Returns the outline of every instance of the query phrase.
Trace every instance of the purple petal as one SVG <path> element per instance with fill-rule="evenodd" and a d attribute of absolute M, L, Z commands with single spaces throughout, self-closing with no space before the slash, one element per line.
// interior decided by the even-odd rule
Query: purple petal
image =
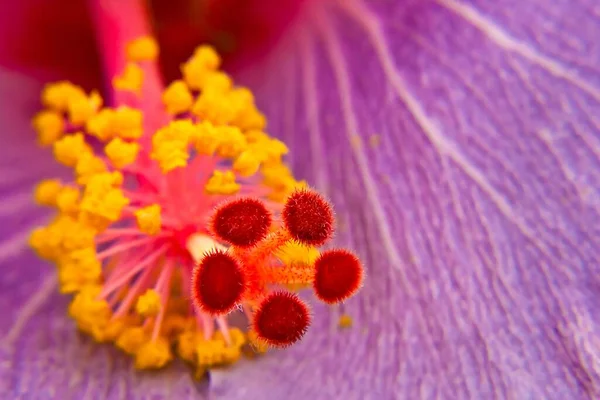
<path fill-rule="evenodd" d="M 30 229 L 45 222 L 48 213 L 31 203 L 32 185 L 40 179 L 65 173 L 58 168 L 47 149 L 36 149 L 29 120 L 39 107 L 37 99 L 41 84 L 18 74 L 0 68 L 0 122 L 3 144 L 0 148 L 0 191 L 2 198 L 0 209 L 0 335 L 0 392 L 3 398 L 40 399 L 44 398 L 69 399 L 95 398 L 102 399 L 205 399 L 204 389 L 194 382 L 188 369 L 179 364 L 159 373 L 141 373 L 134 370 L 131 360 L 110 346 L 98 344 L 78 333 L 74 323 L 66 314 L 68 298 L 57 293 L 54 267 L 40 261 L 29 249 L 26 242 Z"/>
<path fill-rule="evenodd" d="M 336 244 L 356 248 L 369 269 L 365 288 L 345 306 L 356 325 L 341 332 L 336 327 L 339 311 L 315 307 L 316 322 L 302 344 L 230 370 L 212 373 L 211 386 L 215 399 L 289 399 L 496 398 L 583 399 L 600 397 L 600 371 L 598 317 L 600 219 L 598 211 L 600 180 L 600 10 L 595 0 L 402 1 L 338 2 L 322 13 L 309 14 L 301 31 L 252 76 L 262 106 L 271 118 L 271 132 L 282 132 L 292 149 L 294 169 L 335 201 L 341 225 Z"/>

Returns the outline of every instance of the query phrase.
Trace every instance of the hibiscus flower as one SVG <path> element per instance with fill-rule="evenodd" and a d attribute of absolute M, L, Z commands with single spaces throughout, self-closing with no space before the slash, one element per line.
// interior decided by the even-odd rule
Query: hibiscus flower
<path fill-rule="evenodd" d="M 2 342 L 0 369 L 1 388 L 8 398 L 242 398 L 246 399 L 417 398 L 595 398 L 600 397 L 595 307 L 598 284 L 599 162 L 600 48 L 594 40 L 600 33 L 600 10 L 594 1 L 531 0 L 526 2 L 461 0 L 403 1 L 301 1 L 287 13 L 268 16 L 286 23 L 266 48 L 220 37 L 239 58 L 236 79 L 252 89 L 259 109 L 267 116 L 270 131 L 288 145 L 292 172 L 333 201 L 338 221 L 335 246 L 353 248 L 365 264 L 367 278 L 362 291 L 339 308 L 314 305 L 312 327 L 299 344 L 210 373 L 199 385 L 180 363 L 155 373 L 135 371 L 129 358 L 78 334 L 67 314 L 68 299 L 57 294 L 55 272 L 27 249 L 29 231 L 46 220 L 47 212 L 30 201 L 32 186 L 39 180 L 63 173 L 46 150 L 37 149 L 30 122 L 43 81 L 66 77 L 90 89 L 99 83 L 99 59 L 104 59 L 104 69 L 115 74 L 116 51 L 102 41 L 97 59 L 93 50 L 85 35 L 78 34 L 60 61 L 41 69 L 44 51 L 57 55 L 59 48 L 38 47 L 28 52 L 26 44 L 35 42 L 24 23 L 40 24 L 16 4 L 4 13 L 2 44 L 7 53 L 1 56 L 1 119 L 7 146 L 3 147 L 1 266 Z M 54 13 L 64 45 L 74 38 L 68 21 L 78 20 L 84 28 L 87 14 L 73 6 L 64 14 Z M 182 49 L 172 48 L 174 61 L 167 60 L 169 49 L 162 56 L 163 75 L 170 77 Z M 352 327 L 340 328 L 340 315 L 352 318 Z M 157 25 L 160 40 L 170 36 Z M 115 34 L 126 34 L 126 23 Z"/>

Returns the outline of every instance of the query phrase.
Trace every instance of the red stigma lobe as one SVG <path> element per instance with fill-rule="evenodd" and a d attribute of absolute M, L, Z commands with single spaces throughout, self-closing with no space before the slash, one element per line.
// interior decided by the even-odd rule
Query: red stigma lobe
<path fill-rule="evenodd" d="M 322 301 L 329 304 L 334 304 L 345 300 L 352 296 L 361 286 L 363 279 L 363 269 L 359 260 L 355 255 L 346 250 L 340 249 L 324 251 L 315 262 L 315 274 L 313 286 L 316 296 Z"/>
<path fill-rule="evenodd" d="M 277 291 L 268 295 L 259 306 L 254 316 L 253 323 L 253 328 L 257 335 L 269 345 L 277 347 L 286 347 L 296 342 L 301 339 L 307 330 L 311 320 L 310 313 L 308 307 L 297 295 L 283 291 Z"/>
<path fill-rule="evenodd" d="M 271 225 L 272 219 L 271 213 L 261 201 L 251 198 L 241 198 L 226 203 L 218 207 L 211 221 L 212 230 L 217 237 L 221 240 L 242 248 L 253 246 L 258 242 L 265 238 Z"/>
<path fill-rule="evenodd" d="M 332 237 L 334 229 L 334 218 L 332 208 L 328 202 L 318 193 L 311 190 L 302 189 L 295 191 L 287 200 L 282 215 L 284 223 L 291 236 L 297 240 L 307 245 L 314 246 L 322 246 Z"/>
<path fill-rule="evenodd" d="M 236 304 L 241 300 L 245 287 L 245 277 L 238 262 L 230 255 L 222 251 L 218 250 L 208 254 L 204 257 L 199 265 L 195 267 L 192 277 L 192 296 L 196 306 L 206 313 L 213 315 L 220 315 L 225 314 L 233 310 Z"/>

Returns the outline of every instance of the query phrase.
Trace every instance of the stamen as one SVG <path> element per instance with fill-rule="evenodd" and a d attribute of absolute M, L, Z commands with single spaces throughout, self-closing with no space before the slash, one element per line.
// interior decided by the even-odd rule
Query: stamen
<path fill-rule="evenodd" d="M 30 242 L 40 256 L 56 264 L 61 292 L 74 296 L 68 311 L 80 330 L 101 342 L 111 342 L 135 358 L 135 367 L 145 369 L 161 368 L 173 359 L 173 348 L 180 357 L 196 367 L 196 376 L 202 376 L 206 369 L 235 362 L 242 356 L 242 347 L 248 341 L 259 354 L 270 346 L 285 347 L 301 339 L 310 324 L 309 308 L 293 291 L 313 287 L 318 298 L 327 303 L 341 302 L 356 292 L 362 281 L 362 268 L 356 257 L 343 249 L 320 253 L 318 249 L 333 236 L 334 217 L 330 204 L 302 181 L 297 181 L 283 159 L 289 148 L 265 132 L 266 120 L 257 108 L 251 91 L 237 85 L 220 69 L 220 57 L 210 46 L 201 46 L 182 67 L 183 77 L 159 93 L 161 85 L 155 60 L 159 51 L 155 41 L 147 35 L 125 45 L 107 40 L 102 47 L 127 47 L 124 59 L 106 60 L 112 73 L 116 104 L 105 104 L 96 91 L 88 93 L 70 82 L 59 82 L 45 87 L 41 97 L 45 108 L 33 120 L 40 144 L 51 148 L 57 161 L 73 170 L 72 180 L 64 182 L 54 179 L 43 181 L 34 189 L 37 204 L 53 208 L 58 216 L 47 226 L 33 230 Z M 242 309 L 251 327 L 246 334 L 228 323 L 229 314 Z M 110 28 L 106 14 L 125 19 L 112 6 L 98 7 L 95 14 L 104 30 Z M 125 0 L 118 4 L 137 16 L 139 3 Z M 127 15 L 127 23 L 142 30 L 143 22 Z"/>

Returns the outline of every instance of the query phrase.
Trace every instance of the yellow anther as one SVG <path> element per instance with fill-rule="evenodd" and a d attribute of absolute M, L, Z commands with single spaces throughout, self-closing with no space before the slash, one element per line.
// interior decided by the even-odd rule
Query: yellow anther
<path fill-rule="evenodd" d="M 273 189 L 273 191 L 268 195 L 269 199 L 278 202 L 284 201 L 286 197 L 296 189 L 307 186 L 305 181 L 296 181 L 288 167 L 280 163 L 264 165 L 261 169 L 264 179 L 263 184 Z"/>
<path fill-rule="evenodd" d="M 166 365 L 173 357 L 170 347 L 170 343 L 164 337 L 159 337 L 158 339 L 144 343 L 138 350 L 135 355 L 135 367 L 139 369 L 159 369 Z"/>
<path fill-rule="evenodd" d="M 289 178 L 293 178 L 293 174 L 287 165 L 283 164 L 279 164 L 275 165 L 270 165 L 261 167 L 261 171 L 264 176 L 264 184 L 271 186 L 275 186 L 279 184 L 283 180 Z"/>
<path fill-rule="evenodd" d="M 41 258 L 48 260 L 56 260 L 61 252 L 59 250 L 60 246 L 60 239 L 52 234 L 51 230 L 46 227 L 38 227 L 31 232 L 29 239 L 29 244 Z"/>
<path fill-rule="evenodd" d="M 194 101 L 192 94 L 186 84 L 180 80 L 176 80 L 169 85 L 165 90 L 162 96 L 162 100 L 168 113 L 174 115 L 189 111 Z"/>
<path fill-rule="evenodd" d="M 86 123 L 92 116 L 96 114 L 102 105 L 102 99 L 98 92 L 93 91 L 89 97 L 84 95 L 82 96 L 75 96 L 68 102 L 68 114 L 70 123 L 76 126 L 80 126 Z"/>
<path fill-rule="evenodd" d="M 95 231 L 76 220 L 67 216 L 63 215 L 58 217 L 47 226 L 38 228 L 33 231 L 29 239 L 29 243 L 34 250 L 43 258 L 59 262 L 63 262 L 71 253 L 94 246 Z"/>
<path fill-rule="evenodd" d="M 96 326 L 92 327 L 91 333 L 93 337 L 96 341 L 101 343 L 114 341 L 123 331 L 127 327 L 127 321 L 123 318 L 112 318 L 106 325 L 102 326 Z"/>
<path fill-rule="evenodd" d="M 62 213 L 74 215 L 78 212 L 79 208 L 80 193 L 78 188 L 74 187 L 64 187 L 57 193 L 56 202 L 56 206 Z"/>
<path fill-rule="evenodd" d="M 133 62 L 150 61 L 154 61 L 158 57 L 159 49 L 158 45 L 155 39 L 151 37 L 147 36 L 138 38 L 128 43 L 126 50 L 127 60 Z"/>
<path fill-rule="evenodd" d="M 188 362 L 192 363 L 196 363 L 196 348 L 197 344 L 203 340 L 198 332 L 194 330 L 187 330 L 179 335 L 177 343 L 177 354 L 183 359 Z"/>
<path fill-rule="evenodd" d="M 77 183 L 81 185 L 85 185 L 89 180 L 93 176 L 107 171 L 107 167 L 104 161 L 100 158 L 96 156 L 92 153 L 84 153 L 80 158 L 77 163 L 75 168 L 75 172 L 77 177 Z"/>
<path fill-rule="evenodd" d="M 136 311 L 140 316 L 145 317 L 152 317 L 157 315 L 162 307 L 162 303 L 161 298 L 159 293 L 152 289 L 148 289 L 146 292 L 139 297 L 136 303 Z"/>
<path fill-rule="evenodd" d="M 63 135 L 65 127 L 64 119 L 60 113 L 53 111 L 40 111 L 33 119 L 32 124 L 38 135 L 38 143 L 42 146 L 49 146 L 55 142 Z"/>
<path fill-rule="evenodd" d="M 270 136 L 266 133 L 260 130 L 249 130 L 244 132 L 247 142 L 251 145 L 257 143 L 259 143 L 270 140 Z"/>
<path fill-rule="evenodd" d="M 277 164 L 281 163 L 281 159 L 283 155 L 287 154 L 289 151 L 288 147 L 282 142 L 276 139 L 270 139 L 263 144 L 262 149 L 266 157 L 266 162 L 271 163 L 277 163 Z"/>
<path fill-rule="evenodd" d="M 206 68 L 210 70 L 215 70 L 219 68 L 221 64 L 221 59 L 219 55 L 215 50 L 215 49 L 208 45 L 201 45 L 196 48 L 192 57 L 193 60 L 201 64 Z"/>
<path fill-rule="evenodd" d="M 229 95 L 214 91 L 203 91 L 192 106 L 191 112 L 201 120 L 209 121 L 217 125 L 225 125 L 233 121 L 238 111 L 237 107 L 231 100 Z"/>
<path fill-rule="evenodd" d="M 86 125 L 87 132 L 96 137 L 102 141 L 107 141 L 115 137 L 119 137 L 125 139 L 139 139 L 143 133 L 143 116 L 142 111 L 125 106 L 122 106 L 114 110 L 107 108 L 101 110 L 100 112 L 89 119 Z"/>
<path fill-rule="evenodd" d="M 122 189 L 115 187 L 122 184 L 122 175 L 115 173 L 104 173 L 94 175 L 88 180 L 80 206 L 84 219 L 95 226 L 99 229 L 103 228 L 107 225 L 118 220 L 124 207 L 128 205 L 129 201 L 123 194 Z"/>
<path fill-rule="evenodd" d="M 95 248 L 89 247 L 71 252 L 60 260 L 59 267 L 59 273 L 60 289 L 61 293 L 72 293 L 80 290 L 87 285 L 97 283 L 102 275 L 102 268 L 101 264 L 97 258 Z"/>
<path fill-rule="evenodd" d="M 155 235 L 160 232 L 161 228 L 161 206 L 157 204 L 153 204 L 135 211 L 135 215 L 138 228 L 144 233 L 150 235 Z"/>
<path fill-rule="evenodd" d="M 163 131 L 162 135 L 164 140 L 176 140 L 188 143 L 196 131 L 196 127 L 191 120 L 187 119 L 182 119 L 173 121 L 162 130 Z"/>
<path fill-rule="evenodd" d="M 98 299 L 101 289 L 99 286 L 91 285 L 82 288 L 72 301 L 69 307 L 69 314 L 74 318 L 78 325 L 79 329 L 85 332 L 91 332 L 94 328 L 101 327 L 105 327 L 108 323 L 112 315 L 110 307 L 105 300 Z"/>
<path fill-rule="evenodd" d="M 114 114 L 114 110 L 105 108 L 101 110 L 95 115 L 87 121 L 86 128 L 87 132 L 102 141 L 106 141 L 112 138 L 114 133 L 112 129 L 112 119 Z"/>
<path fill-rule="evenodd" d="M 232 88 L 233 84 L 232 79 L 225 73 L 221 71 L 214 71 L 206 74 L 203 84 L 203 91 L 211 91 L 224 93 L 228 91 Z"/>
<path fill-rule="evenodd" d="M 219 56 L 213 48 L 209 46 L 201 46 L 196 49 L 194 54 L 187 62 L 182 65 L 181 70 L 185 81 L 190 88 L 196 90 L 202 89 L 207 75 L 211 72 L 219 68 L 221 61 Z"/>
<path fill-rule="evenodd" d="M 47 107 L 59 111 L 64 112 L 68 111 L 69 102 L 74 99 L 85 97 L 85 93 L 83 89 L 67 81 L 60 81 L 62 82 L 53 83 L 46 85 L 42 91 L 42 97 L 41 95 L 42 103 Z"/>
<path fill-rule="evenodd" d="M 233 164 L 233 170 L 240 175 L 244 177 L 248 177 L 253 175 L 259 170 L 261 162 L 260 160 L 254 152 L 247 149 L 238 156 Z"/>
<path fill-rule="evenodd" d="M 165 173 L 177 168 L 187 166 L 187 162 L 189 158 L 188 145 L 190 138 L 194 133 L 195 128 L 191 121 L 183 120 L 173 122 L 166 127 L 161 129 L 155 133 L 152 139 L 152 149 L 151 158 L 157 161 L 161 169 Z"/>
<path fill-rule="evenodd" d="M 86 142 L 82 133 L 76 133 L 76 134 L 65 136 L 54 143 L 54 155 L 57 161 L 69 167 L 75 167 L 79 159 L 86 153 L 92 152 L 91 147 Z"/>
<path fill-rule="evenodd" d="M 190 139 L 196 150 L 199 154 L 208 155 L 213 155 L 220 143 L 220 134 L 219 129 L 210 122 L 205 121 L 197 125 L 197 128 Z"/>
<path fill-rule="evenodd" d="M 53 237 L 53 241 L 58 246 L 56 251 L 59 251 L 61 256 L 68 254 L 73 251 L 91 247 L 93 247 L 96 234 L 96 232 L 92 227 L 81 222 L 69 216 L 61 215 L 54 220 L 46 229 L 48 230 L 48 235 Z"/>
<path fill-rule="evenodd" d="M 37 204 L 47 206 L 55 206 L 56 204 L 57 197 L 63 187 L 59 179 L 48 179 L 42 181 L 36 185 L 34 193 L 35 200 Z"/>
<path fill-rule="evenodd" d="M 124 141 L 120 138 L 114 138 L 105 148 L 105 152 L 114 167 L 120 169 L 135 162 L 140 149 L 139 143 L 132 143 Z"/>
<path fill-rule="evenodd" d="M 220 141 L 217 150 L 218 155 L 224 158 L 235 158 L 243 152 L 248 147 L 247 142 L 245 137 L 242 133 L 239 128 L 231 126 L 223 126 L 219 127 Z"/>
<path fill-rule="evenodd" d="M 126 139 L 139 139 L 143 133 L 143 116 L 142 111 L 125 106 L 121 106 L 115 110 L 113 122 L 114 136 Z"/>
<path fill-rule="evenodd" d="M 143 83 L 144 77 L 144 72 L 142 68 L 134 63 L 130 62 L 126 64 L 126 65 L 124 70 L 121 75 L 117 76 L 113 79 L 113 87 L 118 90 L 132 92 L 136 94 L 140 94 Z"/>
<path fill-rule="evenodd" d="M 133 326 L 135 327 L 131 327 L 125 328 L 119 336 L 116 342 L 117 347 L 129 354 L 135 354 L 139 350 L 141 346 L 149 340 L 149 335 L 147 330 L 142 327 Z"/>
<path fill-rule="evenodd" d="M 220 195 L 229 195 L 237 193 L 240 189 L 240 185 L 235 182 L 235 174 L 231 171 L 222 172 L 222 171 L 215 170 L 213 174 L 207 183 L 205 187 L 205 191 L 209 194 Z"/>
<path fill-rule="evenodd" d="M 266 125 L 266 119 L 265 115 L 256 109 L 256 107 L 247 107 L 240 110 L 232 122 L 232 124 L 237 126 L 244 131 L 256 129 L 259 130 L 265 129 Z"/>
<path fill-rule="evenodd" d="M 199 342 L 196 346 L 196 350 L 197 364 L 201 366 L 209 367 L 220 364 L 224 361 L 225 343 L 223 340 L 217 340 L 213 339 Z"/>
<path fill-rule="evenodd" d="M 172 141 L 170 142 L 164 142 L 158 145 L 154 146 L 151 154 L 151 158 L 157 161 L 163 173 L 166 173 L 178 168 L 187 166 L 187 163 L 189 158 L 189 154 L 187 150 L 187 144 L 177 141 Z"/>
<path fill-rule="evenodd" d="M 229 345 L 225 340 L 224 335 L 220 331 L 215 333 L 213 339 L 219 341 L 226 343 L 224 348 L 220 356 L 221 360 L 220 363 L 225 365 L 234 363 L 240 359 L 241 355 L 241 350 L 242 346 L 246 343 L 246 338 L 244 334 L 237 328 L 230 328 L 228 332 L 230 339 Z"/>
<path fill-rule="evenodd" d="M 352 318 L 347 314 L 343 314 L 339 317 L 338 326 L 341 328 L 349 328 L 352 326 L 353 322 Z"/>
<path fill-rule="evenodd" d="M 247 334 L 247 338 L 254 351 L 258 353 L 265 353 L 268 349 L 268 344 L 258 336 L 258 335 L 254 330 L 250 330 Z"/>
<path fill-rule="evenodd" d="M 249 89 L 241 87 L 233 90 L 228 94 L 228 101 L 232 109 L 235 110 L 234 116 L 230 122 L 233 125 L 237 126 L 244 131 L 249 130 L 263 130 L 266 125 L 266 119 L 263 114 L 258 111 L 255 105 L 253 93 Z"/>
<path fill-rule="evenodd" d="M 266 164 L 277 166 L 281 164 L 281 159 L 283 155 L 287 154 L 289 150 L 284 143 L 276 139 L 266 138 L 250 137 L 255 141 L 249 145 L 249 148 L 253 153 L 257 159 Z"/>

